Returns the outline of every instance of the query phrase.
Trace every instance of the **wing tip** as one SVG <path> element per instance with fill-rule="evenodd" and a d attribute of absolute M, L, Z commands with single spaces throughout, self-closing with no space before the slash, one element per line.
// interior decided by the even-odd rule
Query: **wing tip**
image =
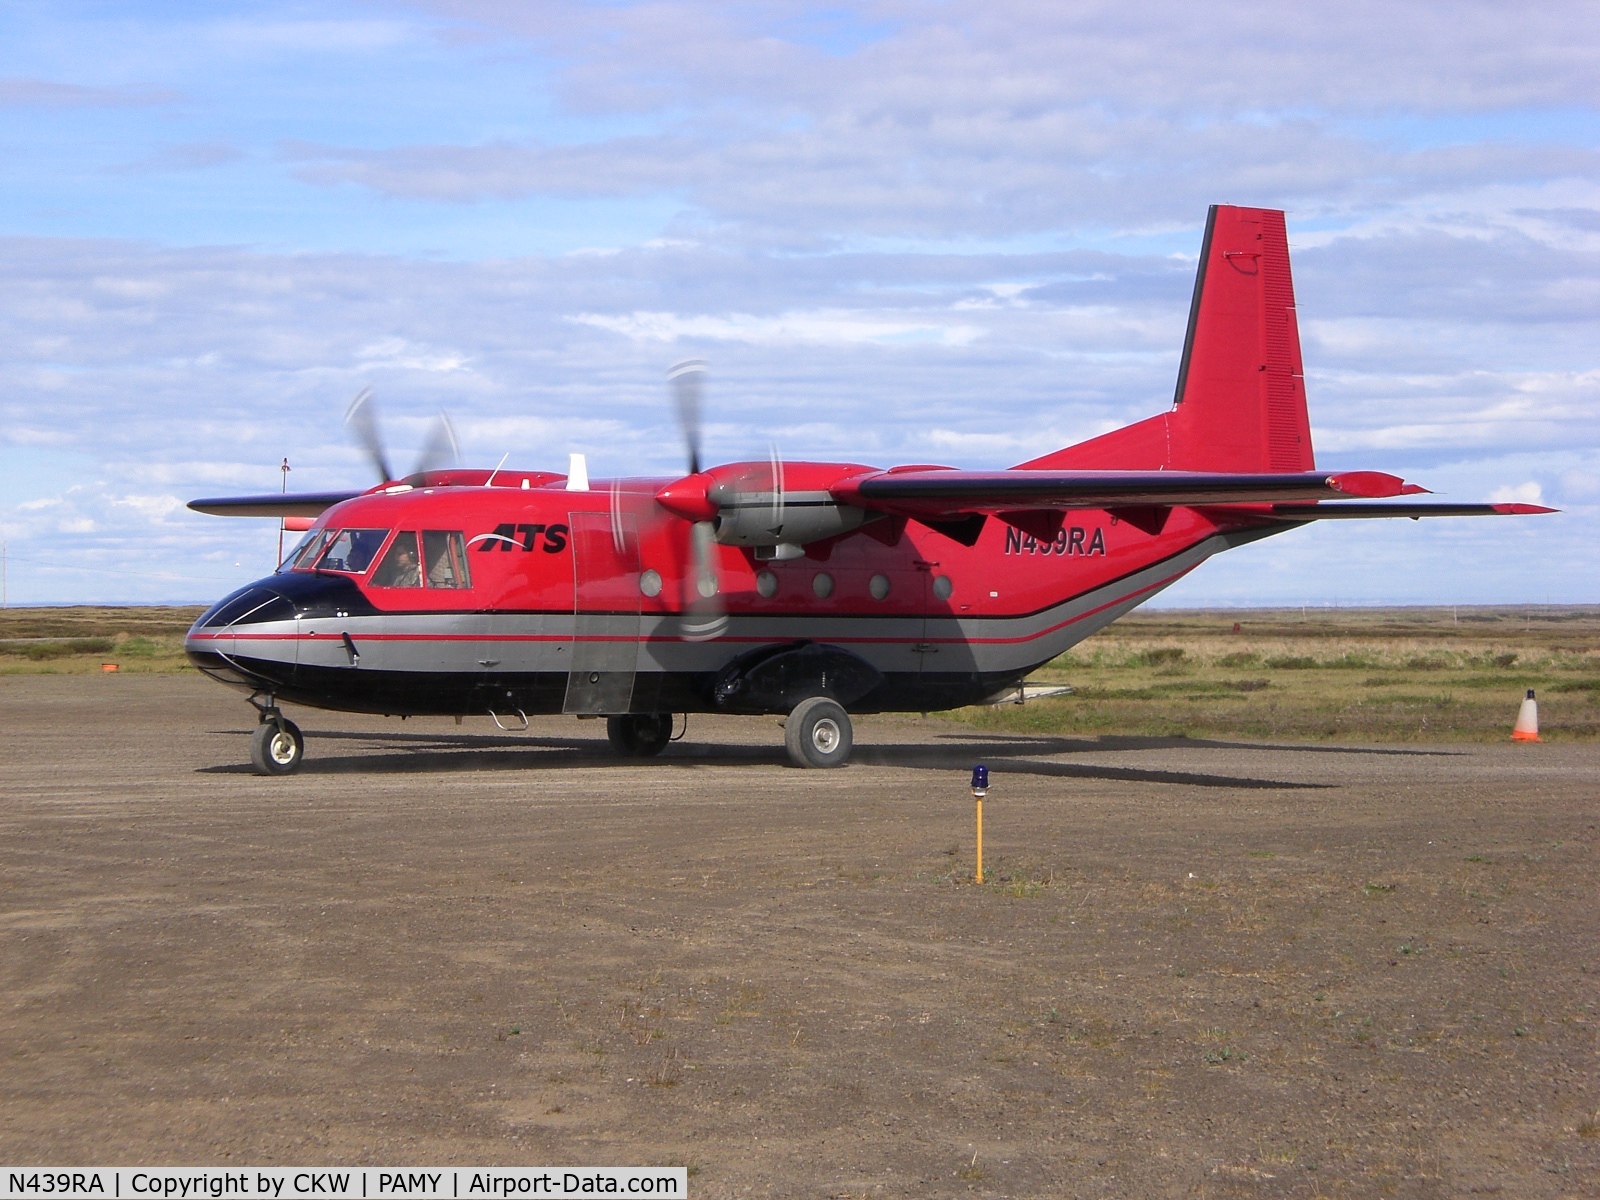
<path fill-rule="evenodd" d="M 1545 506 L 1526 503 L 1496 503 L 1491 506 L 1495 513 L 1503 515 L 1532 515 L 1557 513 L 1561 510 Z"/>

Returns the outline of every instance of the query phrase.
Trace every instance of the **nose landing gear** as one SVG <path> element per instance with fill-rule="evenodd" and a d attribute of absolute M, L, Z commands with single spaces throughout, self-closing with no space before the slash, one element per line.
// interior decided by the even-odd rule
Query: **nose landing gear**
<path fill-rule="evenodd" d="M 260 715 L 260 722 L 251 735 L 250 754 L 252 764 L 257 774 L 273 776 L 290 774 L 298 770 L 303 761 L 304 741 L 300 730 L 293 722 L 285 718 L 269 696 L 264 704 L 251 698 Z"/>

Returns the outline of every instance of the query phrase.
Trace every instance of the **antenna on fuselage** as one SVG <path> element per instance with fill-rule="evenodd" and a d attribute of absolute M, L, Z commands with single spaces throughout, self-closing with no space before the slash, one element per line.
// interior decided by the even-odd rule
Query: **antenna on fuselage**
<path fill-rule="evenodd" d="M 509 455 L 509 450 L 502 457 L 496 467 L 490 473 L 483 486 L 487 487 L 491 486 L 495 477 L 503 466 Z"/>

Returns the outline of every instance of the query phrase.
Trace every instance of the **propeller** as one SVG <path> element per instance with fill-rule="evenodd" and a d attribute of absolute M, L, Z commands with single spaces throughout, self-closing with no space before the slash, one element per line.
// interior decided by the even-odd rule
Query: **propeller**
<path fill-rule="evenodd" d="M 784 517 L 784 482 L 783 459 L 775 443 L 769 443 L 769 460 L 771 471 L 771 527 L 776 530 L 782 529 Z"/>
<path fill-rule="evenodd" d="M 713 640 L 726 632 L 728 620 L 720 592 L 717 568 L 716 526 L 712 521 L 696 521 L 690 527 L 690 570 L 685 581 L 684 612 L 681 626 L 685 639 L 695 641 Z M 703 360 L 693 359 L 678 363 L 669 370 L 668 375 L 687 452 L 689 474 L 698 475 L 701 469 L 701 437 L 703 389 L 707 367 Z"/>
<path fill-rule="evenodd" d="M 422 474 L 455 466 L 460 459 L 460 449 L 457 436 L 448 415 L 441 411 L 437 415 L 429 430 L 428 436 L 419 454 L 413 474 Z"/>
<path fill-rule="evenodd" d="M 675 364 L 668 372 L 668 379 L 671 384 L 681 429 L 688 453 L 689 474 L 700 474 L 702 395 L 707 369 L 704 360 L 692 359 Z"/>
<path fill-rule="evenodd" d="M 389 483 L 396 478 L 387 455 L 378 423 L 375 398 L 370 388 L 362 388 L 345 413 L 345 424 L 380 476 L 380 483 Z M 417 475 L 455 465 L 459 458 L 459 443 L 452 424 L 446 414 L 440 412 L 433 423 L 411 474 Z"/>
<path fill-rule="evenodd" d="M 373 394 L 370 388 L 363 388 L 353 400 L 345 414 L 345 423 L 351 434 L 364 451 L 378 473 L 380 483 L 386 483 L 395 478 L 389 464 L 377 422 Z"/>

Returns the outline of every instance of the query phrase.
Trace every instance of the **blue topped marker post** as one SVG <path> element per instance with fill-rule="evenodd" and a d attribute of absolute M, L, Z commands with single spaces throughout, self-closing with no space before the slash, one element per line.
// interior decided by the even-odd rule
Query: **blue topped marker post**
<path fill-rule="evenodd" d="M 971 783 L 971 791 L 975 801 L 975 823 L 976 827 L 975 858 L 975 883 L 983 884 L 983 801 L 988 792 L 989 776 L 987 765 L 979 764 L 973 768 Z"/>

